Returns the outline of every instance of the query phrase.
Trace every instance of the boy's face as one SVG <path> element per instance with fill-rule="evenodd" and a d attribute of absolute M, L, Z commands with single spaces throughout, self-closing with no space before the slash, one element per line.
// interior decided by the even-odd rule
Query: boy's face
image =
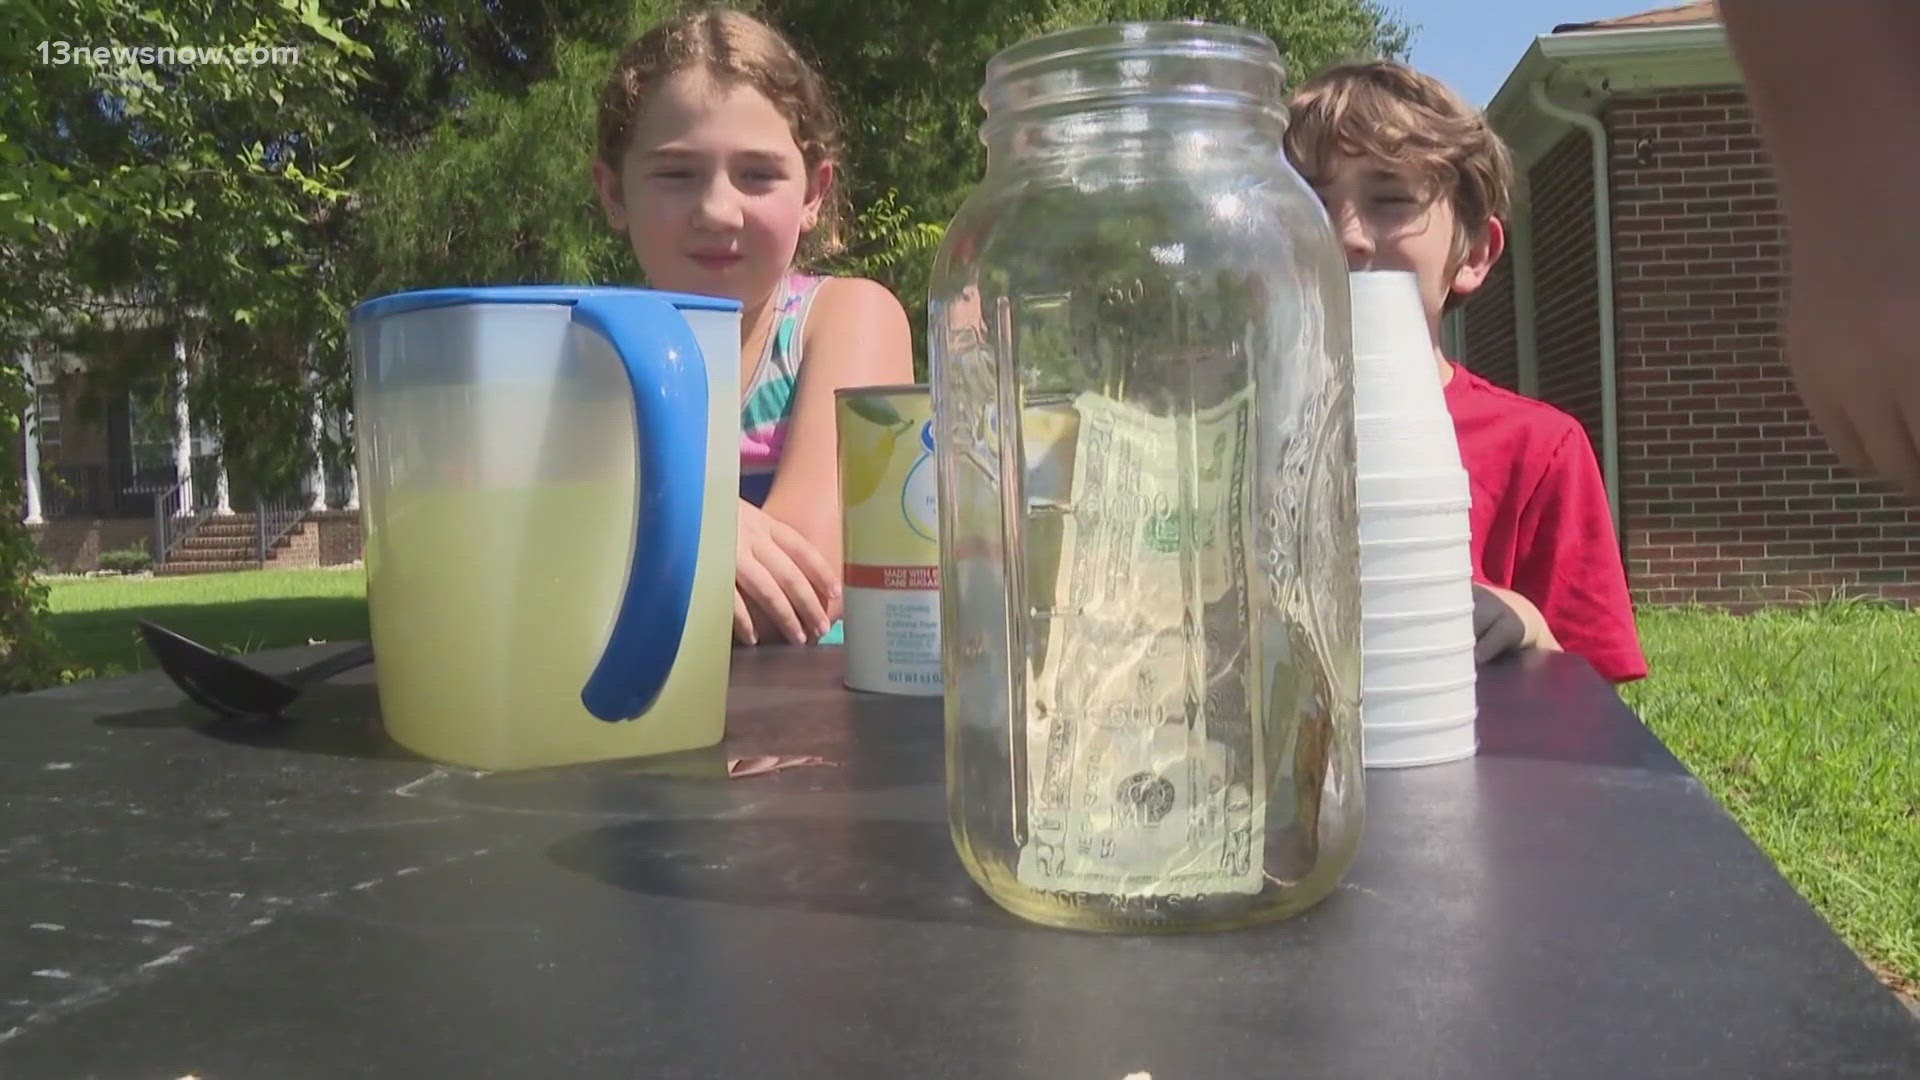
<path fill-rule="evenodd" d="M 1456 255 L 1455 241 L 1458 225 L 1451 201 L 1422 178 L 1388 164 L 1358 155 L 1339 154 L 1329 159 L 1321 173 L 1307 177 L 1326 208 L 1343 245 L 1350 270 L 1406 270 L 1416 274 L 1432 337 L 1437 344 L 1440 315 L 1449 293 L 1469 294 L 1483 282 L 1504 245 L 1500 221 L 1490 220 L 1481 237 L 1467 244 L 1463 255 Z"/>

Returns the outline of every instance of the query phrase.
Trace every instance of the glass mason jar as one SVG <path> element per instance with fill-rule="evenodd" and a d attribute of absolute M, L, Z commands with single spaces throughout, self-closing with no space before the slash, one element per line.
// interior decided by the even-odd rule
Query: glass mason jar
<path fill-rule="evenodd" d="M 987 173 L 950 225 L 932 271 L 929 336 L 938 464 L 949 808 L 954 843 L 971 876 L 1003 907 L 1038 923 L 1094 930 L 1138 931 L 1224 928 L 1296 913 L 1327 895 L 1352 861 L 1364 816 L 1359 716 L 1360 622 L 1347 284 L 1343 252 L 1317 199 L 1282 155 L 1284 70 L 1276 47 L 1256 32 L 1195 23 L 1104 25 L 1042 36 L 1005 49 L 990 61 L 983 93 Z"/>

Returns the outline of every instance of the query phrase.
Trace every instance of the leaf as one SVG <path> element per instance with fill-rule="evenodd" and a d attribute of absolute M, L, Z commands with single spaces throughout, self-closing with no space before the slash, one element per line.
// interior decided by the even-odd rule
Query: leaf
<path fill-rule="evenodd" d="M 733 779 L 751 778 L 794 768 L 831 766 L 831 762 L 818 755 L 754 755 L 750 756 L 729 758 L 727 762 L 727 776 Z"/>
<path fill-rule="evenodd" d="M 333 21 L 316 9 L 300 11 L 301 22 L 309 29 L 324 39 L 350 55 L 371 52 L 339 31 Z"/>
<path fill-rule="evenodd" d="M 884 427 L 895 427 L 906 422 L 887 399 L 875 396 L 849 394 L 846 400 L 849 409 L 857 415 L 876 425 Z"/>

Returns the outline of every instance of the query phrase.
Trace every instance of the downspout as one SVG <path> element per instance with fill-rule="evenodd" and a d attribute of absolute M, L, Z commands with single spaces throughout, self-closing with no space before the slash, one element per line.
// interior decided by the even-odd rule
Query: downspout
<path fill-rule="evenodd" d="M 1508 232 L 1510 259 L 1512 269 L 1517 388 L 1523 396 L 1535 397 L 1539 395 L 1536 316 L 1535 275 L 1533 255 L 1533 207 L 1530 185 L 1523 180 L 1519 198 L 1514 201 L 1514 210 Z"/>
<path fill-rule="evenodd" d="M 1594 193 L 1593 210 L 1595 230 L 1600 343 L 1600 368 L 1602 420 L 1602 471 L 1608 502 L 1617 530 L 1620 526 L 1616 373 L 1615 307 L 1607 133 L 1599 118 L 1559 106 L 1547 96 L 1544 77 L 1530 85 L 1531 95 L 1538 108 L 1545 114 L 1586 131 L 1590 138 Z"/>

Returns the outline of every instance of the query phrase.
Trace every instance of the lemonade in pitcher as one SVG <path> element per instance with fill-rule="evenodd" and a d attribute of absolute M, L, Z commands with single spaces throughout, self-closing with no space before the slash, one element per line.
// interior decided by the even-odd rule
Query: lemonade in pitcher
<path fill-rule="evenodd" d="M 611 564 L 626 557 L 631 531 L 632 484 L 605 481 L 562 483 L 522 492 L 396 492 L 383 535 L 366 549 L 372 628 L 379 652 L 382 712 L 406 718 L 398 739 L 428 758 L 480 768 L 520 767 L 665 752 L 717 742 L 721 728 L 713 704 L 725 691 L 730 651 L 711 649 L 689 654 L 668 680 L 653 711 L 682 722 L 656 725 L 610 724 L 588 715 L 577 696 L 601 655 L 619 598 L 615 590 L 567 568 Z M 730 607 L 710 605 L 689 610 L 687 636 L 697 641 L 730 634 Z M 715 567 L 731 564 L 733 531 L 709 530 L 702 536 L 701 562 Z M 385 553 L 457 548 L 470 557 L 412 563 Z M 474 657 L 498 657 L 498 662 L 468 664 L 449 653 L 456 641 Z"/>
<path fill-rule="evenodd" d="M 402 293 L 361 304 L 354 317 L 355 386 L 372 633 L 383 720 L 395 741 L 433 760 L 482 769 L 522 768 L 672 752 L 714 745 L 723 735 L 729 656 L 738 470 L 738 303 L 625 289 L 509 287 Z"/>

